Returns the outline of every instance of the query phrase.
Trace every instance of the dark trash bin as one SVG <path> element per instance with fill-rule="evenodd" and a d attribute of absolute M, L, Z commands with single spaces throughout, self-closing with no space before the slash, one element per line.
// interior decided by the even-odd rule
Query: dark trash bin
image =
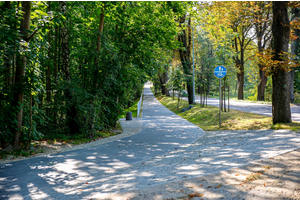
<path fill-rule="evenodd" d="M 126 115 L 126 120 L 132 120 L 132 112 L 127 112 Z"/>

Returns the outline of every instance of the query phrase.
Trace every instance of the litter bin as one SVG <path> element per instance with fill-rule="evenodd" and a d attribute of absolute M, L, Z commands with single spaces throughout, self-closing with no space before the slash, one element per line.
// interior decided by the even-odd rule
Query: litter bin
<path fill-rule="evenodd" d="M 132 120 L 132 112 L 127 112 L 126 115 L 126 120 Z"/>

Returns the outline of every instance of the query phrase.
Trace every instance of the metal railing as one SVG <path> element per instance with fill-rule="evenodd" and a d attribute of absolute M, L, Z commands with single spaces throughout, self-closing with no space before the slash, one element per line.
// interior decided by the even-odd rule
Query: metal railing
<path fill-rule="evenodd" d="M 140 114 L 140 110 L 142 106 L 143 96 L 144 90 L 143 90 L 139 101 L 137 105 L 137 116 L 138 118 Z"/>

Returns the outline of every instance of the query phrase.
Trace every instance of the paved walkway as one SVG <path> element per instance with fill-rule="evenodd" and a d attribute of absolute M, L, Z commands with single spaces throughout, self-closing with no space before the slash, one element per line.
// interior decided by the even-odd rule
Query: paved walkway
<path fill-rule="evenodd" d="M 284 153 L 300 147 L 300 138 L 298 134 L 292 131 L 286 130 L 275 131 L 271 130 L 255 131 L 224 131 L 206 132 L 171 112 L 159 103 L 146 86 L 143 107 L 143 128 L 139 134 L 134 135 L 97 146 L 56 154 L 0 165 L 0 199 L 128 199 L 168 199 L 174 191 L 165 186 L 176 181 L 188 181 L 192 178 L 216 173 L 236 167 L 242 166 L 252 161 L 266 158 Z"/>
<path fill-rule="evenodd" d="M 203 130 L 178 116 L 173 113 L 159 103 L 152 94 L 149 88 L 145 88 L 145 92 L 143 107 L 143 130 L 138 134 L 117 140 L 98 146 L 66 152 L 0 165 L 0 199 L 70 199 L 80 199 L 89 198 L 94 195 L 101 194 L 101 195 L 144 187 L 151 185 L 159 184 L 162 180 L 155 180 L 151 177 L 147 177 L 152 181 L 138 180 L 137 174 L 129 169 L 129 173 L 120 172 L 122 168 L 128 168 L 133 164 L 168 152 L 182 147 L 191 143 L 204 134 Z"/>

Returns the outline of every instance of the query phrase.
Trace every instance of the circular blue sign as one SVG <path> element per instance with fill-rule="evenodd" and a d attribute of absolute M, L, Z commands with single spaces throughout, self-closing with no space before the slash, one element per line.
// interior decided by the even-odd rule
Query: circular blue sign
<path fill-rule="evenodd" d="M 217 66 L 214 71 L 214 75 L 218 78 L 222 78 L 226 76 L 227 72 L 226 68 L 223 66 Z"/>

